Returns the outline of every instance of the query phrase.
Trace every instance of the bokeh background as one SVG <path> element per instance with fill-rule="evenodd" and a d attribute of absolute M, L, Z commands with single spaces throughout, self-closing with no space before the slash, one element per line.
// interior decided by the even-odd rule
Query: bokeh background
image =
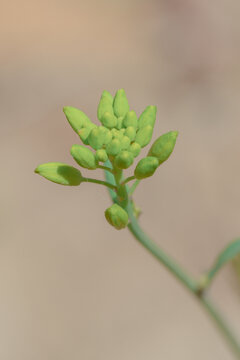
<path fill-rule="evenodd" d="M 142 182 L 136 192 L 135 200 L 143 210 L 141 224 L 157 242 L 196 275 L 209 268 L 218 252 L 231 240 L 240 235 L 239 213 L 240 195 L 239 137 L 240 133 L 240 4 L 238 0 L 155 0 L 143 1 L 15 0 L 1 0 L 0 16 L 1 55 L 0 60 L 1 118 L 0 123 L 1 197 L 0 290 L 0 359 L 5 360 L 80 360 L 139 360 L 180 359 L 231 360 L 232 356 L 206 315 L 196 302 L 131 236 L 127 230 L 115 231 L 105 221 L 104 210 L 111 204 L 105 189 L 93 184 L 85 184 L 76 188 L 61 187 L 46 181 L 32 172 L 40 162 L 59 161 L 75 164 L 69 153 L 70 146 L 79 140 L 69 126 L 62 111 L 62 106 L 71 105 L 80 108 L 96 122 L 96 109 L 102 90 L 107 89 L 113 93 L 122 86 L 127 93 L 131 106 L 138 114 L 150 103 L 158 106 L 158 116 L 154 138 L 164 132 L 177 129 L 180 133 L 174 153 L 154 177 Z M 210 293 L 240 335 L 240 284 L 230 264 L 218 275 Z M 97 171 L 99 178 L 103 176 L 102 171 Z"/>

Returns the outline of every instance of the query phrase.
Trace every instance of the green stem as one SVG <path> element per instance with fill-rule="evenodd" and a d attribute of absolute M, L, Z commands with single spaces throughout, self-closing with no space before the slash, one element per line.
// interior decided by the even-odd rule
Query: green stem
<path fill-rule="evenodd" d="M 236 359 L 240 359 L 240 345 L 236 338 L 235 334 L 232 331 L 219 311 L 216 307 L 216 305 L 211 302 L 208 298 L 203 295 L 203 296 L 199 298 L 200 302 L 203 306 L 204 308 L 211 317 L 217 328 L 222 334 L 225 340 L 228 344 L 234 355 L 235 355 Z"/>
<path fill-rule="evenodd" d="M 134 215 L 131 200 L 128 198 L 126 202 L 125 209 L 128 213 L 130 221 L 128 227 L 131 232 L 134 236 L 160 263 L 164 265 L 167 270 L 171 272 L 173 276 L 183 284 L 196 298 L 205 310 L 212 320 L 219 331 L 223 336 L 233 353 L 238 360 L 240 359 L 240 345 L 235 335 L 213 303 L 207 298 L 201 287 L 201 283 L 192 278 L 183 268 L 178 265 L 174 259 L 167 254 L 144 233 Z M 117 184 L 118 188 L 118 183 L 114 182 L 114 177 L 111 178 L 106 174 L 107 179 L 113 184 Z M 114 203 L 116 201 L 116 197 L 110 189 L 109 193 Z M 136 181 L 135 188 L 139 182 Z M 116 175 L 115 180 L 116 182 Z"/>
<path fill-rule="evenodd" d="M 121 184 L 122 185 L 124 185 L 130 181 L 135 179 L 135 178 L 134 174 L 133 176 L 131 176 L 125 179 Z"/>
<path fill-rule="evenodd" d="M 108 167 L 101 165 L 96 166 L 100 169 L 102 169 L 106 171 L 110 171 L 108 172 L 113 173 L 112 169 Z"/>
<path fill-rule="evenodd" d="M 86 182 L 94 183 L 106 186 L 107 187 L 112 190 L 117 190 L 116 186 L 107 182 L 95 179 L 89 178 L 83 178 L 83 180 L 81 181 Z"/>
<path fill-rule="evenodd" d="M 140 182 L 140 180 L 136 180 L 130 189 L 128 193 L 129 195 L 130 196 L 131 196 Z"/>
<path fill-rule="evenodd" d="M 209 314 L 216 326 L 222 334 L 232 351 L 235 355 L 237 359 L 240 359 L 240 345 L 232 331 L 229 327 L 219 311 L 217 310 L 215 305 L 211 303 L 209 299 L 205 297 L 204 293 L 199 292 L 199 287 L 198 283 L 193 279 L 168 255 L 151 240 L 143 231 L 140 227 L 137 220 L 133 213 L 132 206 L 129 201 L 126 209 L 128 213 L 130 221 L 129 226 L 128 224 L 129 229 L 138 241 L 161 263 L 189 290 L 194 294 L 195 294 L 200 303 L 208 314 Z"/>
<path fill-rule="evenodd" d="M 198 289 L 198 283 L 192 278 L 169 256 L 155 243 L 146 235 L 140 227 L 136 218 L 133 213 L 132 206 L 129 201 L 126 210 L 128 213 L 130 222 L 128 226 L 129 229 L 134 236 L 147 250 L 151 252 L 153 256 L 165 266 L 177 279 L 181 281 L 181 283 L 191 291 L 196 293 Z"/>

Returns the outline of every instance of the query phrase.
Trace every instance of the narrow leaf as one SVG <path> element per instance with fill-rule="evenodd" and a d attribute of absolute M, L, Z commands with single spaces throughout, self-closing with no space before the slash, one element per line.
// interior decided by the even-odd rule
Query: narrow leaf
<path fill-rule="evenodd" d="M 208 273 L 208 277 L 211 281 L 215 275 L 222 267 L 224 265 L 228 262 L 233 259 L 239 254 L 240 254 L 240 238 L 239 238 L 229 244 L 220 254 L 217 258 L 213 266 Z"/>
<path fill-rule="evenodd" d="M 238 254 L 233 260 L 233 267 L 235 271 L 239 281 L 240 281 L 240 254 Z"/>
<path fill-rule="evenodd" d="M 42 176 L 46 178 L 46 179 L 58 184 L 71 186 L 75 186 L 79 185 L 82 181 L 82 176 L 80 171 L 72 166 L 57 162 L 53 162 L 51 163 L 47 163 L 39 165 L 35 170 L 35 173 L 37 173 Z"/>

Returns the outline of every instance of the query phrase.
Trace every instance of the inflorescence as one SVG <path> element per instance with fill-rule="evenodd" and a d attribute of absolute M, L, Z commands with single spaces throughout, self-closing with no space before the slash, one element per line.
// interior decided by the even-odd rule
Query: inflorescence
<path fill-rule="evenodd" d="M 114 185 L 104 181 L 83 177 L 80 171 L 72 166 L 61 163 L 48 163 L 40 165 L 34 171 L 51 181 L 63 185 L 75 186 L 79 185 L 83 182 L 92 182 L 107 186 L 116 192 L 116 203 L 114 204 L 105 211 L 105 216 L 108 222 L 117 229 L 121 229 L 127 226 L 128 222 L 128 215 L 125 209 L 126 203 L 133 189 L 127 187 L 126 183 L 132 180 L 138 182 L 143 179 L 152 176 L 161 163 L 167 160 L 173 151 L 178 133 L 177 131 L 171 131 L 160 136 L 152 145 L 146 157 L 142 158 L 137 164 L 134 170 L 133 175 L 124 179 L 122 170 L 130 168 L 134 161 L 134 158 L 138 157 L 142 149 L 150 143 L 156 118 L 157 106 L 147 106 L 146 108 L 138 118 L 135 112 L 130 110 L 127 98 L 124 90 L 121 89 L 116 92 L 114 99 L 109 92 L 103 91 L 98 107 L 97 115 L 101 125 L 97 126 L 80 110 L 68 106 L 63 109 L 69 123 L 73 129 L 79 136 L 84 145 L 74 144 L 71 149 L 71 154 L 75 161 L 82 167 L 86 169 L 92 170 L 100 168 L 111 173 L 114 177 L 115 181 Z"/>

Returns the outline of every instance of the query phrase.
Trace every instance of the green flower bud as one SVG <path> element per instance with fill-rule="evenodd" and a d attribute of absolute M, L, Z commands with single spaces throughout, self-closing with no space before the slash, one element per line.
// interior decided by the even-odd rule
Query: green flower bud
<path fill-rule="evenodd" d="M 132 111 L 128 112 L 125 116 L 123 120 L 123 126 L 126 128 L 130 126 L 132 126 L 136 129 L 137 129 L 138 123 L 137 115 L 136 115 L 135 111 Z"/>
<path fill-rule="evenodd" d="M 130 145 L 129 150 L 131 152 L 135 158 L 136 157 L 139 155 L 139 154 L 141 150 L 141 147 L 138 143 L 134 142 Z"/>
<path fill-rule="evenodd" d="M 123 137 L 123 131 L 115 129 L 112 129 L 111 132 L 113 137 L 119 139 L 120 141 Z"/>
<path fill-rule="evenodd" d="M 154 142 L 149 151 L 148 156 L 153 156 L 158 158 L 159 164 L 159 165 L 168 159 L 172 152 L 174 148 L 178 134 L 178 132 L 176 131 L 171 131 L 167 133 L 166 133 L 161 136 Z"/>
<path fill-rule="evenodd" d="M 117 124 L 116 128 L 119 130 L 123 129 L 122 128 L 123 117 L 119 117 L 117 120 Z"/>
<path fill-rule="evenodd" d="M 156 157 L 145 157 L 139 161 L 135 169 L 134 174 L 136 178 L 140 180 L 148 177 L 152 176 L 159 165 L 158 160 Z"/>
<path fill-rule="evenodd" d="M 71 150 L 71 154 L 76 162 L 81 166 L 84 168 L 92 170 L 97 168 L 97 163 L 95 155 L 91 150 L 81 145 L 76 144 L 72 146 Z"/>
<path fill-rule="evenodd" d="M 85 145 L 88 145 L 89 144 L 88 139 L 88 137 L 92 129 L 93 128 L 97 126 L 92 126 L 94 127 L 85 127 L 80 130 L 79 131 L 78 133 L 82 141 Z"/>
<path fill-rule="evenodd" d="M 105 145 L 109 144 L 112 139 L 112 135 L 111 131 L 108 130 L 105 134 L 104 137 L 104 143 Z"/>
<path fill-rule="evenodd" d="M 120 151 L 121 149 L 121 144 L 119 140 L 120 139 L 115 138 L 107 145 L 106 150 L 108 155 L 116 156 Z"/>
<path fill-rule="evenodd" d="M 100 127 L 93 128 L 90 133 L 88 137 L 88 141 L 90 146 L 94 149 L 96 150 L 101 149 L 104 144 L 111 140 L 111 135 L 109 130 L 103 126 L 98 126 Z"/>
<path fill-rule="evenodd" d="M 101 135 L 100 137 L 99 127 L 92 129 L 88 137 L 88 140 L 89 144 L 93 149 L 97 150 L 102 148 L 104 141 L 104 135 Z"/>
<path fill-rule="evenodd" d="M 129 141 L 133 141 L 134 140 L 136 135 L 136 131 L 134 127 L 132 126 L 128 126 L 130 127 L 127 127 L 124 134 L 131 140 Z"/>
<path fill-rule="evenodd" d="M 103 91 L 98 107 L 97 113 L 98 117 L 98 118 L 101 122 L 102 116 L 103 116 L 105 112 L 110 112 L 108 113 L 113 114 L 113 108 L 112 103 L 113 105 L 113 99 L 110 93 L 106 91 Z"/>
<path fill-rule="evenodd" d="M 108 208 L 105 212 L 105 215 L 107 222 L 118 230 L 122 229 L 126 227 L 128 223 L 128 215 L 126 211 L 121 207 L 117 204 L 113 204 L 112 206 Z"/>
<path fill-rule="evenodd" d="M 120 139 L 121 145 L 121 150 L 125 150 L 129 148 L 130 142 L 130 141 L 129 137 L 125 136 L 124 136 Z"/>
<path fill-rule="evenodd" d="M 121 89 L 117 91 L 113 101 L 113 108 L 114 112 L 117 117 L 124 117 L 129 110 L 129 106 L 128 102 L 124 89 Z"/>
<path fill-rule="evenodd" d="M 105 112 L 102 117 L 101 119 L 101 123 L 104 124 L 102 125 L 110 129 L 116 127 L 117 125 L 118 120 L 113 114 L 109 112 Z"/>
<path fill-rule="evenodd" d="M 104 149 L 100 149 L 96 151 L 96 157 L 97 161 L 105 163 L 103 162 L 106 162 L 108 160 L 108 156 L 106 150 Z"/>
<path fill-rule="evenodd" d="M 54 163 L 48 163 L 39 165 L 35 170 L 35 173 L 37 173 L 42 176 L 46 178 L 46 179 L 58 184 L 71 186 L 75 186 L 79 185 L 82 181 L 82 177 L 81 172 L 77 169 L 71 166 L 62 163 L 56 162 Z"/>
<path fill-rule="evenodd" d="M 87 116 L 87 115 L 80 110 L 76 108 L 68 106 L 67 106 L 63 108 L 63 110 L 66 116 L 69 123 L 75 132 L 78 134 L 80 130 L 84 127 L 88 127 L 92 128 L 96 126 L 96 125 L 91 122 L 91 121 Z"/>
<path fill-rule="evenodd" d="M 147 106 L 146 108 L 140 116 L 138 122 L 138 124 L 139 128 L 146 127 L 144 126 L 151 125 L 153 129 L 155 122 L 156 118 L 156 114 L 157 110 L 156 106 Z"/>
<path fill-rule="evenodd" d="M 111 133 L 113 138 L 119 137 L 118 136 L 118 130 L 114 128 L 112 130 L 111 128 Z"/>
<path fill-rule="evenodd" d="M 112 137 L 111 131 L 105 127 L 103 126 L 99 126 L 99 133 L 100 137 L 103 137 L 104 138 L 103 142 L 104 140 L 103 144 L 107 144 L 111 141 Z"/>
<path fill-rule="evenodd" d="M 131 166 L 134 160 L 133 154 L 128 151 L 124 151 L 126 150 L 122 151 L 116 156 L 116 157 L 114 161 L 114 166 L 120 169 L 126 169 L 130 166 Z"/>
<path fill-rule="evenodd" d="M 139 129 L 136 135 L 135 142 L 137 142 L 142 148 L 149 144 L 150 140 L 151 140 L 153 131 L 153 127 L 149 125 L 146 126 Z"/>

